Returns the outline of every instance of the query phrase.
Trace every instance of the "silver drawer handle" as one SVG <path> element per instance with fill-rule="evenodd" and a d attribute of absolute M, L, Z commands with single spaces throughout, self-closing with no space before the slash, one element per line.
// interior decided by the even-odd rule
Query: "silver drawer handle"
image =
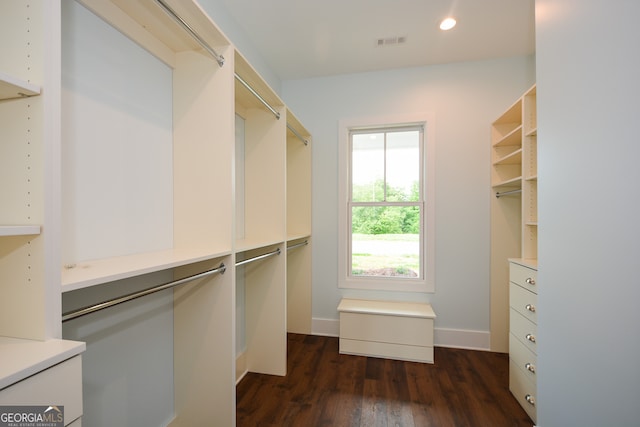
<path fill-rule="evenodd" d="M 536 311 L 536 309 L 534 305 L 528 304 L 525 306 L 526 310 L 527 310 L 533 313 L 537 312 Z"/>
<path fill-rule="evenodd" d="M 527 278 L 525 281 L 526 283 L 530 285 L 534 285 L 536 284 L 535 280 L 531 278 Z"/>
<path fill-rule="evenodd" d="M 536 337 L 535 336 L 531 334 L 527 334 L 526 337 L 526 339 L 533 343 L 537 342 L 536 341 Z"/>
<path fill-rule="evenodd" d="M 536 371 L 535 365 L 534 365 L 530 363 L 526 363 L 525 366 L 525 367 L 529 372 L 533 373 L 537 372 Z"/>
<path fill-rule="evenodd" d="M 525 400 L 530 404 L 533 406 L 535 406 L 535 398 L 529 394 L 528 393 L 525 397 Z"/>

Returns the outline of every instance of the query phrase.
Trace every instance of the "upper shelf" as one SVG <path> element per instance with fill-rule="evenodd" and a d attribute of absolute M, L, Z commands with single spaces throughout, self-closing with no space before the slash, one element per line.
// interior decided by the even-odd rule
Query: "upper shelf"
<path fill-rule="evenodd" d="M 4 73 L 0 72 L 0 100 L 28 97 L 40 94 L 40 87 L 27 82 Z"/>
<path fill-rule="evenodd" d="M 259 95 L 265 102 L 278 111 L 282 109 L 284 103 L 275 92 L 260 76 L 257 72 L 242 55 L 240 52 L 236 51 L 234 61 L 234 71 L 237 77 L 235 80 L 235 92 L 236 106 L 244 109 L 255 108 L 265 108 L 264 103 L 255 94 Z M 246 83 L 256 94 L 252 93 L 240 80 L 240 79 Z"/>
<path fill-rule="evenodd" d="M 196 2 L 181 0 L 78 0 L 83 5 L 161 60 L 170 66 L 175 67 L 177 53 L 187 51 L 204 51 L 200 43 L 182 26 L 166 12 L 160 2 L 167 4 L 206 44 L 213 48 L 221 48 L 231 44 L 222 32 Z"/>

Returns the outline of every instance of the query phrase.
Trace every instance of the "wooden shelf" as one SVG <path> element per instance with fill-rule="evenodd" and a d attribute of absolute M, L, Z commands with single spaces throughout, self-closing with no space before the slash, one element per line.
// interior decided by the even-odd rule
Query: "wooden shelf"
<path fill-rule="evenodd" d="M 244 239 L 236 241 L 235 253 L 239 253 L 257 249 L 278 245 L 285 242 L 281 240 L 265 239 L 259 240 Z"/>
<path fill-rule="evenodd" d="M 38 225 L 8 225 L 6 226 L 0 226 L 0 236 L 18 236 L 33 235 L 37 235 L 41 233 L 41 227 Z"/>
<path fill-rule="evenodd" d="M 511 153 L 500 158 L 494 162 L 494 166 L 503 165 L 516 165 L 522 163 L 522 149 L 519 149 Z"/>
<path fill-rule="evenodd" d="M 514 178 L 497 183 L 492 185 L 493 190 L 503 189 L 502 190 L 508 189 L 512 189 L 521 188 L 522 177 L 520 176 L 519 176 Z"/>
<path fill-rule="evenodd" d="M 522 138 L 522 126 L 520 125 L 514 129 L 502 138 L 493 144 L 494 147 L 507 146 L 521 146 Z"/>
<path fill-rule="evenodd" d="M 208 252 L 189 250 L 170 250 L 146 253 L 83 262 L 73 265 L 64 267 L 62 273 L 62 293 L 98 285 L 114 281 L 195 263 L 225 256 L 231 254 L 229 250 L 212 251 Z"/>
<path fill-rule="evenodd" d="M 0 72 L 0 100 L 4 100 L 11 99 L 28 97 L 38 95 L 40 94 L 40 87 L 4 73 Z"/>
<path fill-rule="evenodd" d="M 533 136 L 537 136 L 537 127 L 528 131 L 525 135 L 527 137 Z"/>

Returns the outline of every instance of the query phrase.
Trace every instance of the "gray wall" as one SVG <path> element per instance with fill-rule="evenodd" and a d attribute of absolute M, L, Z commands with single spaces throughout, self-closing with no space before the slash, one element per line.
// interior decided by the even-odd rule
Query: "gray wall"
<path fill-rule="evenodd" d="M 538 423 L 543 427 L 566 426 L 639 426 L 640 366 L 640 339 L 636 331 L 640 321 L 640 281 L 637 268 L 640 255 L 640 169 L 638 165 L 640 146 L 638 137 L 640 56 L 638 52 L 640 4 L 634 0 L 536 0 L 539 204 L 539 298 Z"/>
<path fill-rule="evenodd" d="M 505 59 L 385 71 L 283 82 L 283 98 L 313 135 L 313 302 L 314 332 L 331 330 L 321 328 L 323 321 L 337 321 L 337 306 L 341 296 L 431 301 L 436 312 L 436 343 L 487 348 L 489 325 L 489 277 L 490 123 L 535 82 L 533 56 Z M 415 112 L 431 112 L 435 117 L 435 138 L 436 156 L 436 290 L 434 294 L 364 292 L 339 290 L 337 286 L 338 216 L 338 120 Z"/>

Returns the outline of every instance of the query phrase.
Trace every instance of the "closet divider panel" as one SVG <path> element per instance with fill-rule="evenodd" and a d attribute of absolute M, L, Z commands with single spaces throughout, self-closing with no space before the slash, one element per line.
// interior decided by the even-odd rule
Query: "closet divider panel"
<path fill-rule="evenodd" d="M 209 57 L 193 52 L 177 53 L 174 71 L 174 245 L 179 251 L 183 248 L 208 253 L 231 254 L 233 243 L 233 175 L 234 147 L 233 80 L 232 62 L 221 67 Z M 225 425 L 232 425 L 235 419 L 234 335 L 235 298 L 233 256 L 223 257 L 175 269 L 175 277 L 179 278 L 217 267 L 223 262 L 226 268 L 224 273 L 202 279 L 174 291 L 174 339 L 175 419 L 171 426 L 188 426 L 206 423 Z M 226 57 L 231 48 L 219 48 L 220 53 Z"/>
<path fill-rule="evenodd" d="M 237 267 L 237 275 L 243 275 L 245 283 L 245 305 L 246 319 L 245 323 L 246 337 L 246 361 L 247 371 L 275 375 L 286 375 L 287 346 L 286 341 L 286 319 L 287 315 L 286 298 L 286 248 L 284 244 L 270 246 L 244 252 L 242 259 L 253 258 L 280 248 L 280 254 Z"/>
<path fill-rule="evenodd" d="M 47 260 L 47 249 L 57 247 L 58 229 L 53 193 L 59 191 L 55 179 L 59 170 L 55 162 L 58 156 L 60 137 L 56 132 L 54 106 L 59 103 L 59 87 L 56 55 L 59 50 L 60 25 L 55 21 L 59 15 L 59 5 L 36 1 L 29 4 L 22 2 L 0 2 L 0 9 L 0 130 L 0 233 L 0 336 L 41 340 L 60 337 L 60 331 L 55 321 L 60 315 L 59 298 L 59 281 L 51 271 L 44 271 L 50 264 Z M 39 93 L 46 84 L 46 91 Z"/>
<path fill-rule="evenodd" d="M 310 134 L 293 114 L 287 109 L 287 144 L 286 148 L 287 166 L 287 246 L 293 249 L 287 250 L 287 331 L 292 333 L 311 334 L 312 320 L 312 299 L 311 276 L 312 261 L 311 226 L 311 159 L 312 147 Z"/>
<path fill-rule="evenodd" d="M 287 250 L 287 331 L 292 333 L 307 334 L 312 334 L 312 288 L 311 284 L 312 252 L 312 240 L 310 235 L 301 239 L 291 240 L 288 241 L 288 246 L 293 247 L 291 250 Z"/>
<path fill-rule="evenodd" d="M 225 272 L 174 289 L 174 404 L 176 417 L 170 426 L 222 425 L 230 426 L 235 424 L 235 332 L 234 325 L 235 297 L 233 257 L 228 256 L 183 267 L 177 270 L 177 277 L 181 277 L 218 267 L 222 262 L 226 267 Z"/>

